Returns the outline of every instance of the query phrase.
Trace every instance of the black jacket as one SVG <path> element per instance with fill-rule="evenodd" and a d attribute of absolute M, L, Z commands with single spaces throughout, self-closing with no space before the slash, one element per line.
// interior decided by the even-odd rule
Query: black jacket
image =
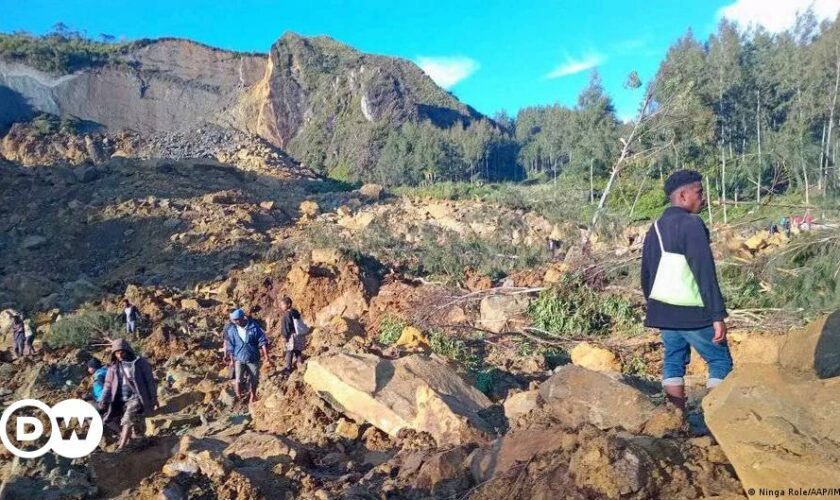
<path fill-rule="evenodd" d="M 700 218 L 681 208 L 672 206 L 665 210 L 658 224 L 666 251 L 685 255 L 699 287 L 704 307 L 678 306 L 663 303 L 649 298 L 661 255 L 658 239 L 653 224 L 649 230 L 644 241 L 641 278 L 642 289 L 647 300 L 647 313 L 645 326 L 663 329 L 696 329 L 708 327 L 715 321 L 723 320 L 727 315 L 724 300 L 719 287 L 714 260 L 711 250 L 708 230 Z"/>
<path fill-rule="evenodd" d="M 301 318 L 300 313 L 296 309 L 292 308 L 286 312 L 282 318 L 280 327 L 280 331 L 281 335 L 285 340 L 289 340 L 290 336 L 295 333 L 294 320 Z"/>

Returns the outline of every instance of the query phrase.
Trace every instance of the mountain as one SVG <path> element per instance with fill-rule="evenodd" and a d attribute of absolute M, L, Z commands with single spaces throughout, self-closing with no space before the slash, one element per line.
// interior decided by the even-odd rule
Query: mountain
<path fill-rule="evenodd" d="M 227 51 L 180 39 L 143 40 L 126 44 L 114 45 L 56 37 L 34 38 L 17 35 L 1 35 L 0 52 L 0 130 L 5 130 L 12 122 L 28 120 L 39 112 L 72 116 L 113 130 L 128 129 L 144 135 L 195 128 L 207 122 L 259 135 L 314 170 L 324 173 L 339 170 L 348 178 L 361 178 L 376 162 L 387 139 L 405 123 L 428 121 L 442 129 L 458 123 L 465 125 L 483 117 L 439 87 L 412 62 L 397 58 L 366 54 L 327 37 L 305 37 L 287 33 L 272 45 L 269 55 Z"/>

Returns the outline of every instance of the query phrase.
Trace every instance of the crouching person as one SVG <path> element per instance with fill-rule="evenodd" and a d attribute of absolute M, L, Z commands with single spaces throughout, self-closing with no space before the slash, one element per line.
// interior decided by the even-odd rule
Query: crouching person
<path fill-rule="evenodd" d="M 225 331 L 225 359 L 234 361 L 235 384 L 234 388 L 237 399 L 242 400 L 241 386 L 247 376 L 249 387 L 249 404 L 257 401 L 257 391 L 262 353 L 268 363 L 268 343 L 265 333 L 256 321 L 246 315 L 242 309 L 237 309 L 230 314 L 230 323 Z"/>
<path fill-rule="evenodd" d="M 142 435 L 145 431 L 145 417 L 158 408 L 157 387 L 151 366 L 145 359 L 135 354 L 127 341 L 123 339 L 113 341 L 111 350 L 112 354 L 111 363 L 108 367 L 101 397 L 101 408 L 108 408 L 103 419 L 107 422 L 119 421 L 121 431 L 118 449 L 123 449 L 132 436 Z"/>

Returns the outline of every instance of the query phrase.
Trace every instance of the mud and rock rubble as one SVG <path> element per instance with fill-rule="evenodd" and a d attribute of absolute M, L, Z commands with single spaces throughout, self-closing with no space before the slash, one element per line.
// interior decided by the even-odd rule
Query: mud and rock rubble
<path fill-rule="evenodd" d="M 656 339 L 642 339 L 624 351 L 585 347 L 590 356 L 572 356 L 573 364 L 552 372 L 543 356 L 517 352 L 515 343 L 503 335 L 488 339 L 483 361 L 499 372 L 486 396 L 469 386 L 467 370 L 454 363 L 432 361 L 425 345 L 409 353 L 400 347 L 387 349 L 376 341 L 383 318 L 396 315 L 423 333 L 428 328 L 450 325 L 472 328 L 491 318 L 506 325 L 526 320 L 524 304 L 464 303 L 449 303 L 454 291 L 405 276 L 374 261 L 354 259 L 330 246 L 284 251 L 267 258 L 263 252 L 283 245 L 301 231 L 301 201 L 318 207 L 311 217 L 355 232 L 342 220 L 377 221 L 380 206 L 410 219 L 404 226 L 423 224 L 470 237 L 490 230 L 470 219 L 480 214 L 481 204 L 392 199 L 373 186 L 354 192 L 312 194 L 305 181 L 289 181 L 210 162 L 113 159 L 92 167 L 35 169 L 8 166 L 15 189 L 32 194 L 26 205 L 18 205 L 1 236 L 15 249 L 4 263 L 3 293 L 14 285 L 16 303 L 38 311 L 39 348 L 51 322 L 80 303 L 119 315 L 119 298 L 128 297 L 145 317 L 138 346 L 153 363 L 163 408 L 146 419 L 148 435 L 129 452 L 114 454 L 111 439 L 89 458 L 73 464 L 46 458 L 19 466 L 10 482 L 11 490 L 33 498 L 68 492 L 78 498 L 117 496 L 125 498 L 243 498 L 449 497 L 494 498 L 503 490 L 512 498 L 599 497 L 737 497 L 744 492 L 722 448 L 709 437 L 692 437 L 674 411 L 625 373 L 633 363 L 642 363 L 649 373 L 657 373 L 662 356 Z M 31 395 L 47 402 L 86 395 L 90 388 L 83 364 L 94 355 L 107 360 L 106 348 L 94 342 L 84 350 L 44 349 L 31 361 L 13 361 L 6 351 L 0 352 L 0 402 L 19 398 L 32 387 Z M 221 332 L 231 307 L 243 306 L 266 326 L 272 346 L 270 362 L 263 363 L 259 401 L 249 407 L 233 398 L 228 372 L 221 360 Z M 277 336 L 279 298 L 289 294 L 314 329 L 305 352 L 309 364 L 286 377 L 281 375 L 283 340 Z M 784 351 L 780 338 L 732 333 L 735 364 L 761 358 L 781 359 Z M 518 286 L 542 286 L 568 271 L 560 262 L 507 277 Z M 356 375 L 339 363 L 315 376 L 324 359 L 371 359 Z M 329 378 L 343 382 L 364 378 L 351 399 L 335 396 L 347 387 L 322 384 Z M 520 233 L 518 242 L 560 232 L 536 220 L 534 234 Z M 492 289 L 494 282 L 476 274 L 466 288 L 474 292 Z M 416 363 L 437 363 L 421 377 L 407 381 Z M 413 425 L 394 425 L 382 419 L 383 408 Z M 10 477 L 10 456 L 0 455 L 0 478 Z M 466 398 L 481 402 L 464 415 L 456 411 Z M 635 252 L 641 232 L 628 232 L 628 246 Z M 488 233 L 514 239 L 514 232 L 502 227 Z M 375 412 L 349 404 L 375 400 Z M 104 232 L 103 224 L 130 224 Z M 135 475 L 112 474 L 125 468 Z M 788 368 L 802 358 L 789 357 Z"/>
<path fill-rule="evenodd" d="M 130 131 L 109 132 L 93 130 L 86 133 L 63 131 L 45 135 L 37 132 L 31 122 L 15 123 L 0 141 L 0 156 L 27 167 L 39 167 L 59 165 L 99 165 L 117 157 L 127 158 L 180 160 L 201 159 L 214 160 L 220 163 L 233 165 L 242 170 L 275 177 L 291 179 L 319 179 L 313 171 L 301 166 L 281 150 L 260 138 L 241 131 L 207 123 L 186 129 L 143 135 Z"/>
<path fill-rule="evenodd" d="M 509 418 L 511 430 L 494 437 L 445 443 L 428 432 L 408 429 L 391 435 L 377 428 L 377 420 L 362 417 L 308 384 L 301 369 L 284 379 L 275 366 L 264 365 L 259 401 L 250 407 L 250 417 L 240 416 L 247 408 L 224 397 L 231 393 L 218 350 L 221 345 L 218 335 L 232 297 L 247 297 L 263 305 L 256 314 L 263 321 L 277 310 L 270 286 L 247 275 L 255 270 L 237 273 L 225 300 L 213 302 L 173 288 L 133 286 L 124 291 L 146 316 L 160 322 L 180 313 L 189 324 L 206 326 L 179 332 L 182 349 L 158 348 L 155 334 L 142 341 L 154 361 L 164 407 L 146 439 L 131 452 L 113 455 L 111 443 L 88 459 L 90 472 L 78 473 L 69 465 L 57 465 L 56 479 L 40 479 L 47 465 L 26 465 L 11 483 L 16 490 L 74 488 L 82 499 L 106 492 L 126 498 L 185 498 L 224 494 L 232 498 L 369 497 L 384 495 L 401 498 L 465 496 L 494 499 L 502 489 L 515 498 L 568 496 L 621 498 L 739 496 L 743 491 L 720 446 L 708 438 L 691 438 L 670 411 L 615 377 L 568 365 L 550 378 L 543 367 L 536 381 L 521 386 L 524 402 L 515 418 Z M 365 327 L 375 308 L 370 305 L 353 324 L 338 311 L 327 326 L 315 330 L 306 355 L 347 356 L 382 356 Z M 75 351 L 63 353 L 46 351 L 38 361 L 52 366 L 39 374 L 36 395 L 48 401 L 83 395 L 89 388 L 81 367 L 92 353 L 105 358 L 104 352 Z M 318 311 L 328 306 L 347 289 L 361 290 L 361 269 L 322 254 L 313 260 L 310 254 L 303 270 L 332 269 L 329 273 L 316 272 L 325 282 L 297 299 Z M 20 373 L 10 378 L 12 389 L 23 387 L 36 364 L 30 362 L 0 363 L 0 369 L 15 366 Z M 108 482 L 108 467 L 132 467 L 138 477 L 119 476 Z M 394 281 L 379 288 L 395 287 L 396 296 L 407 287 L 422 297 L 424 287 Z M 385 304 L 407 315 L 412 303 L 383 298 Z M 408 404 L 417 404 L 410 390 L 400 396 Z M 289 284 L 281 278 L 275 285 L 287 293 Z M 480 321 L 480 311 L 472 310 L 468 320 Z M 142 460 L 146 469 L 120 460 Z M 269 332 L 278 352 L 283 343 Z M 564 379 L 569 372 L 577 375 L 573 382 Z M 180 416 L 199 417 L 190 421 L 179 421 Z M 222 286 L 217 282 L 206 286 L 215 290 Z M 617 407 L 603 406 L 611 400 Z"/>
<path fill-rule="evenodd" d="M 293 222 L 298 204 L 309 194 L 312 180 L 291 180 L 249 172 L 216 162 L 113 159 L 95 167 L 51 167 L 47 169 L 4 168 L 5 189 L 0 192 L 0 243 L 6 248 L 0 261 L 0 303 L 42 311 L 57 307 L 67 310 L 122 286 L 126 281 L 147 285 L 166 285 L 185 289 L 210 280 L 263 255 L 285 237 L 284 232 Z M 98 175 L 90 182 L 80 182 L 74 172 L 82 168 L 94 168 Z M 27 244 L 36 235 L 43 243 L 36 245 Z"/>

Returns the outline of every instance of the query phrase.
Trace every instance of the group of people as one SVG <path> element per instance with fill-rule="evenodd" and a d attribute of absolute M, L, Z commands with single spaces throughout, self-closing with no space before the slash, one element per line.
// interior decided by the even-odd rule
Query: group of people
<path fill-rule="evenodd" d="M 793 227 L 798 231 L 810 231 L 813 227 L 814 219 L 809 210 L 806 212 L 804 216 L 797 215 L 792 218 L 784 214 L 780 219 L 778 224 L 771 222 L 768 230 L 771 236 L 772 235 L 782 231 L 789 238 Z"/>
<path fill-rule="evenodd" d="M 143 435 L 145 428 L 145 417 L 158 409 L 157 385 L 151 365 L 146 359 L 135 353 L 126 339 L 116 339 L 111 343 L 109 364 L 105 365 L 95 357 L 87 361 L 88 372 L 92 378 L 91 397 L 103 415 L 103 420 L 107 427 L 119 435 L 118 449 L 123 449 L 133 436 Z M 249 316 L 241 309 L 237 309 L 229 314 L 229 322 L 223 330 L 224 360 L 229 367 L 237 400 L 243 401 L 242 385 L 248 386 L 248 403 L 257 402 L 257 390 L 262 359 L 270 362 L 268 355 L 269 342 L 263 329 L 255 319 Z M 283 315 L 280 326 L 280 333 L 286 342 L 285 368 L 282 373 L 287 376 L 303 359 L 302 353 L 309 330 L 298 311 L 292 307 L 292 300 L 285 296 L 279 304 Z M 140 316 L 137 308 L 126 299 L 123 303 L 127 334 L 134 335 Z"/>
<path fill-rule="evenodd" d="M 257 402 L 257 390 L 262 357 L 270 364 L 268 353 L 269 342 L 262 327 L 242 309 L 235 309 L 229 316 L 229 323 L 223 330 L 224 350 L 224 360 L 229 367 L 237 400 L 243 400 L 242 388 L 243 384 L 248 385 L 248 403 Z M 291 298 L 283 297 L 280 302 L 280 309 L 283 314 L 280 324 L 280 335 L 284 338 L 286 347 L 283 375 L 289 375 L 295 367 L 303 361 L 302 352 L 304 348 L 309 328 L 303 321 L 299 311 L 293 308 Z"/>
<path fill-rule="evenodd" d="M 664 349 L 662 384 L 667 399 L 681 410 L 686 408 L 686 397 L 684 379 L 692 348 L 707 362 L 709 369 L 708 388 L 720 384 L 734 366 L 727 343 L 726 307 L 718 283 L 708 230 L 698 215 L 705 205 L 701 174 L 694 171 L 682 170 L 670 175 L 663 186 L 671 204 L 648 231 L 643 247 L 641 283 L 647 302 L 646 326 L 659 329 Z M 133 435 L 142 434 L 146 416 L 158 408 L 157 385 L 150 362 L 134 351 L 125 339 L 117 339 L 112 342 L 109 363 L 105 367 L 96 357 L 86 364 L 93 380 L 92 397 L 102 412 L 107 426 L 120 434 L 118 448 L 124 448 Z M 223 329 L 224 361 L 230 368 L 230 375 L 237 400 L 244 401 L 243 386 L 247 387 L 248 403 L 256 402 L 262 360 L 270 364 L 268 353 L 270 343 L 261 325 L 241 308 L 229 313 L 229 321 Z M 302 354 L 309 329 L 289 297 L 283 297 L 279 305 L 281 311 L 280 334 L 285 340 L 285 366 L 281 373 L 287 375 L 304 360 Z M 14 318 L 13 329 L 16 355 L 23 355 L 24 349 L 33 350 L 23 320 L 19 316 Z M 127 335 L 135 335 L 140 317 L 138 309 L 125 299 L 123 307 Z M 793 220 L 805 230 L 810 229 L 813 219 L 807 214 L 801 221 Z"/>

